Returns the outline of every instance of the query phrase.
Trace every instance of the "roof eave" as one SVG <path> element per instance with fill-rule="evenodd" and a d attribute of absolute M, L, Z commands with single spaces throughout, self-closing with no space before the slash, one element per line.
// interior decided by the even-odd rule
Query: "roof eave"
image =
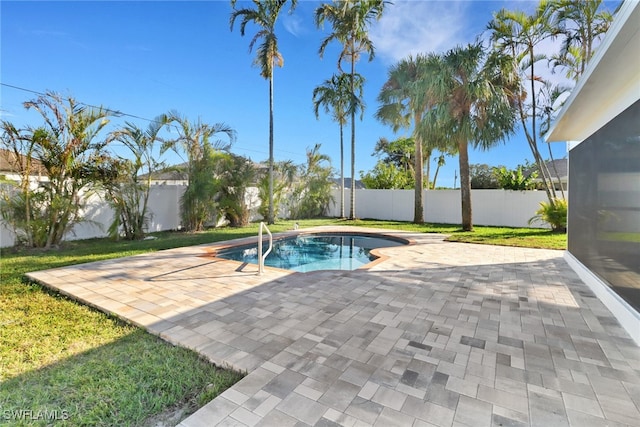
<path fill-rule="evenodd" d="M 640 25 L 640 1 L 625 1 L 618 12 L 608 32 L 558 115 L 546 137 L 547 142 L 562 141 L 582 141 L 588 137 L 631 105 L 640 98 L 640 54 Z"/>

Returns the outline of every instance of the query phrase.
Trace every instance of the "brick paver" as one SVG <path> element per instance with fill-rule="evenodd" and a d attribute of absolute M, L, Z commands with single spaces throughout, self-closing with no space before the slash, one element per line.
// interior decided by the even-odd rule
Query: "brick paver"
<path fill-rule="evenodd" d="M 257 276 L 257 267 L 210 257 L 213 244 L 176 249 L 132 257 L 30 273 L 31 278 L 94 307 L 126 319 L 175 344 L 194 349 L 218 365 L 247 371 L 246 377 L 181 423 L 181 427 L 212 425 L 429 426 L 529 426 L 638 425 L 640 418 L 640 351 L 611 314 L 564 262 L 561 251 L 449 243 L 439 235 L 384 231 L 413 241 L 412 245 L 379 250 L 387 258 L 357 271 L 322 271 L 302 274 L 267 268 L 264 275 Z"/>

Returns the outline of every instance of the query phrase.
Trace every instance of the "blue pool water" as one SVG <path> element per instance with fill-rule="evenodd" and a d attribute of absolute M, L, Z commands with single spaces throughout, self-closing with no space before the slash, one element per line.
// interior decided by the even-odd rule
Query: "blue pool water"
<path fill-rule="evenodd" d="M 326 235 L 306 235 L 282 239 L 274 240 L 272 252 L 266 258 L 264 265 L 301 272 L 305 272 L 321 270 L 354 270 L 376 259 L 374 255 L 370 254 L 371 249 L 403 245 L 403 242 L 388 238 L 357 235 Z M 249 263 L 258 264 L 257 245 L 227 248 L 217 252 L 216 256 L 221 258 Z M 263 247 L 265 253 L 268 247 L 268 242 Z"/>

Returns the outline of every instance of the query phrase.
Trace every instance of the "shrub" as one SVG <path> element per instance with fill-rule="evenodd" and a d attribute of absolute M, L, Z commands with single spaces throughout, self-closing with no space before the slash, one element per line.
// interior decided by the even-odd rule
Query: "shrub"
<path fill-rule="evenodd" d="M 509 170 L 503 166 L 499 168 L 494 168 L 493 172 L 499 184 L 500 188 L 519 191 L 530 190 L 536 186 L 534 181 L 537 177 L 536 171 L 527 176 L 526 177 L 523 171 L 523 166 L 519 166 L 513 170 Z"/>
<path fill-rule="evenodd" d="M 554 199 L 553 201 L 547 202 L 540 202 L 540 208 L 536 211 L 536 215 L 529 219 L 529 224 L 540 222 L 548 223 L 551 227 L 552 231 L 560 233 L 565 233 L 567 229 L 567 218 L 568 202 L 564 199 Z"/>

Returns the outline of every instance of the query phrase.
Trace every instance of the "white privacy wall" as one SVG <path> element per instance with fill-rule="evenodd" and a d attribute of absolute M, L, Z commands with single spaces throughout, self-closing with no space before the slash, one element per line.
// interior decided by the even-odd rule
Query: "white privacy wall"
<path fill-rule="evenodd" d="M 178 229 L 180 225 L 179 201 L 182 194 L 187 187 L 183 185 L 158 185 L 151 188 L 148 205 L 150 219 L 148 227 L 149 232 Z M 74 226 L 73 230 L 65 236 L 65 240 L 75 240 L 106 236 L 109 226 L 113 220 L 113 211 L 108 205 L 101 194 L 93 194 L 88 197 L 83 214 L 87 220 Z M 0 247 L 6 247 L 13 246 L 15 237 L 12 231 L 0 222 Z"/>
<path fill-rule="evenodd" d="M 476 190 L 472 190 L 473 223 L 477 225 L 507 226 L 514 227 L 528 227 L 528 221 L 539 207 L 540 202 L 547 200 L 545 191 Z M 356 190 L 356 218 L 389 220 L 412 221 L 414 210 L 414 190 Z M 424 192 L 424 216 L 426 222 L 457 224 L 461 223 L 461 203 L 459 190 L 430 190 Z M 329 209 L 328 216 L 339 216 L 340 196 L 340 190 L 334 190 L 333 197 L 335 202 Z M 345 213 L 348 217 L 350 211 L 350 190 L 346 189 L 345 194 Z M 544 228 L 544 223 L 531 225 Z"/>
<path fill-rule="evenodd" d="M 152 187 L 149 199 L 149 208 L 151 215 L 148 231 L 151 232 L 167 230 L 174 230 L 180 228 L 180 198 L 186 189 L 185 185 L 160 185 Z"/>
<path fill-rule="evenodd" d="M 535 214 L 540 202 L 547 199 L 544 191 L 529 191 L 525 192 L 498 190 L 472 190 L 473 223 L 477 225 L 486 225 L 520 227 L 528 227 L 527 221 Z M 414 209 L 414 190 L 357 190 L 356 199 L 356 218 L 405 221 L 412 221 Z M 149 232 L 178 229 L 180 225 L 179 201 L 186 187 L 185 185 L 153 185 L 149 199 L 150 221 L 148 227 Z M 425 222 L 457 224 L 461 223 L 460 190 L 429 190 L 424 193 Z M 71 233 L 66 236 L 66 240 L 82 239 L 106 236 L 109 225 L 113 219 L 113 211 L 100 195 L 94 194 L 88 198 L 85 210 L 86 222 L 76 225 Z M 4 224 L 0 223 L 0 248 L 14 245 L 14 235 Z M 340 190 L 333 190 L 334 204 L 329 208 L 328 216 L 339 217 Z M 254 211 L 259 203 L 256 192 L 249 191 L 248 200 Z M 348 217 L 350 210 L 350 191 L 345 189 L 345 213 Z M 259 219 L 258 215 L 253 215 L 251 219 Z M 543 223 L 532 226 L 545 227 Z"/>

